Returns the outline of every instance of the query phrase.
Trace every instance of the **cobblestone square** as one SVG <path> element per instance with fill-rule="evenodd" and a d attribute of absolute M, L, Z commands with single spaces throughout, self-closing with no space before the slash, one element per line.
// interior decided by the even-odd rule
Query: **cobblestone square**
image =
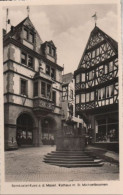
<path fill-rule="evenodd" d="M 5 154 L 5 178 L 6 182 L 43 182 L 64 181 L 99 181 L 114 180 L 118 180 L 119 178 L 119 168 L 117 164 L 112 164 L 108 162 L 104 162 L 104 165 L 101 167 L 92 167 L 72 168 L 68 168 L 60 167 L 44 163 L 43 161 L 44 155 L 48 153 L 48 152 L 55 151 L 55 146 L 44 146 L 36 148 L 32 147 L 28 148 L 21 148 L 17 150 L 10 151 L 6 151 Z"/>

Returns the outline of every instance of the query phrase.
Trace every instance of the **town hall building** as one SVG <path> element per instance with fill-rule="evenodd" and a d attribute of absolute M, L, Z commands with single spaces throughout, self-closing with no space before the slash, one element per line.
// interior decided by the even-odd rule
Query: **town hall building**
<path fill-rule="evenodd" d="M 18 146 L 26 145 L 39 146 L 44 143 L 54 141 L 56 133 L 61 129 L 61 109 L 62 87 L 62 72 L 63 68 L 57 64 L 57 56 L 56 47 L 52 41 L 43 42 L 31 21 L 29 17 L 27 17 L 21 22 L 16 26 L 11 26 L 11 30 L 7 33 L 4 29 L 3 36 L 3 44 L 4 48 L 3 52 L 4 78 L 4 104 L 5 136 L 5 149 L 19 148 Z"/>

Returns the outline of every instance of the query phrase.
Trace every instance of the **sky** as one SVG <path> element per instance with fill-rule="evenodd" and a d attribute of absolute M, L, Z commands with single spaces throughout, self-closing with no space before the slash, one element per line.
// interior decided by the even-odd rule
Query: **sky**
<path fill-rule="evenodd" d="M 84 50 L 90 34 L 93 29 L 95 25 L 94 18 L 92 17 L 96 11 L 97 17 L 97 26 L 106 33 L 110 36 L 117 41 L 118 39 L 117 34 L 118 36 L 117 29 L 118 31 L 117 24 L 118 19 L 117 14 L 117 4 L 78 4 L 70 5 L 46 5 L 30 6 L 30 11 L 29 16 L 32 22 L 39 34 L 43 42 L 52 40 L 57 48 L 57 63 L 62 67 L 64 63 L 64 73 L 74 72 L 77 68 Z M 19 23 L 25 18 L 27 17 L 27 6 L 9 6 L 9 18 L 11 22 L 11 25 L 15 26 Z M 6 7 L 3 10 L 3 29 L 6 25 Z"/>

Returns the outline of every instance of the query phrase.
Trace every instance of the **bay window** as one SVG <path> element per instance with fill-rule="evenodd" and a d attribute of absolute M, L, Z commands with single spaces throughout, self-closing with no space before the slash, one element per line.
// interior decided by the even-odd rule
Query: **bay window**
<path fill-rule="evenodd" d="M 46 97 L 46 93 L 44 92 L 46 92 L 45 87 L 46 89 L 46 83 L 45 82 L 41 82 L 41 95 L 45 97 Z"/>

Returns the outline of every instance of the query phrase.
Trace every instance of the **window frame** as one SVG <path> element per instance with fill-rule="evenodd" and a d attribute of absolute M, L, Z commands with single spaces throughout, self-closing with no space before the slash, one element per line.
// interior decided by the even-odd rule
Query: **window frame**
<path fill-rule="evenodd" d="M 33 97 L 37 97 L 38 96 L 38 81 L 35 81 L 33 85 Z M 35 88 L 35 84 L 37 84 L 37 87 L 36 85 L 37 88 Z M 35 94 L 35 89 L 36 89 L 36 93 Z"/>
<path fill-rule="evenodd" d="M 29 54 L 25 52 L 22 50 L 21 51 L 21 57 L 20 61 L 21 59 L 21 64 L 30 69 L 33 69 L 34 71 L 34 57 L 33 57 Z M 32 66 L 27 65 L 29 64 L 29 57 L 33 58 L 32 59 Z M 22 59 L 23 61 L 22 55 L 25 55 L 25 63 L 22 62 Z"/>
<path fill-rule="evenodd" d="M 24 96 L 28 96 L 28 80 L 21 78 L 20 79 L 20 94 Z M 25 93 L 22 92 L 22 84 L 23 80 L 25 83 L 25 91 L 24 89 Z"/>

